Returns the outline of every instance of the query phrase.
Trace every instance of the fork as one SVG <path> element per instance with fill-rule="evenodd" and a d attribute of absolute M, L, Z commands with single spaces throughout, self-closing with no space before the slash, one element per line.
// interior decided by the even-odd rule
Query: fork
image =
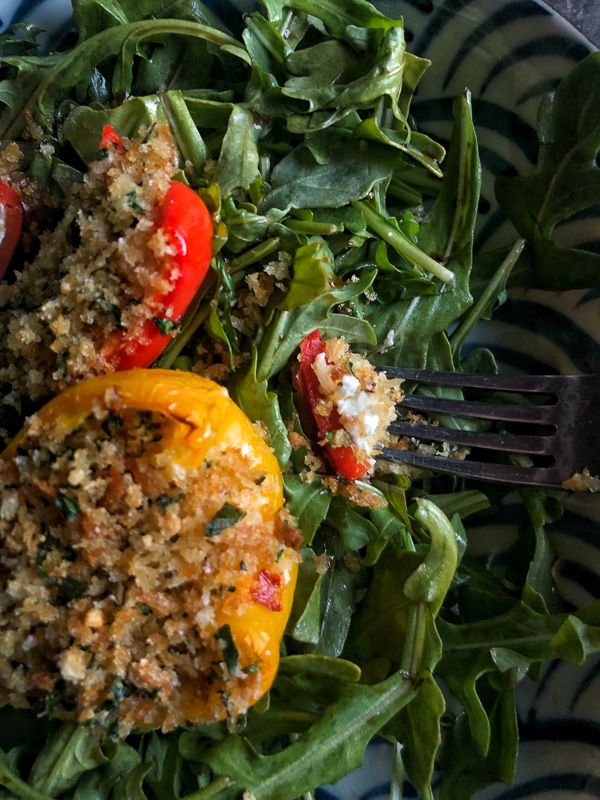
<path fill-rule="evenodd" d="M 542 456 L 553 461 L 550 465 L 521 466 L 517 464 L 491 463 L 485 461 L 456 459 L 439 455 L 427 455 L 412 451 L 381 448 L 381 457 L 419 467 L 482 480 L 557 488 L 563 488 L 564 481 L 587 468 L 592 476 L 600 474 L 600 374 L 560 376 L 510 376 L 377 367 L 391 377 L 422 384 L 524 393 L 529 396 L 544 395 L 535 402 L 526 405 L 504 402 L 466 401 L 407 393 L 399 404 L 400 408 L 459 417 L 472 417 L 499 422 L 514 422 L 546 427 L 527 434 L 513 433 L 476 432 L 405 421 L 394 422 L 388 427 L 391 433 L 430 441 L 515 454 L 526 454 L 535 458 Z"/>

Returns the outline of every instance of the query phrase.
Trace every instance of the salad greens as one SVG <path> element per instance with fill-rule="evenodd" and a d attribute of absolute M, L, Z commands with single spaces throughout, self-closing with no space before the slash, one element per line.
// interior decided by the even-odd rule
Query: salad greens
<path fill-rule="evenodd" d="M 217 220 L 215 266 L 158 365 L 188 369 L 196 363 L 198 349 L 224 355 L 231 394 L 248 415 L 266 426 L 284 474 L 287 502 L 304 535 L 303 561 L 278 675 L 272 689 L 244 718 L 170 733 L 143 730 L 120 741 L 106 731 L 4 707 L 0 712 L 0 797 L 28 800 L 207 800 L 312 798 L 316 786 L 335 781 L 361 763 L 368 740 L 379 733 L 396 744 L 393 783 L 398 794 L 403 773 L 429 799 L 434 768 L 441 769 L 440 799 L 468 798 L 491 782 L 512 780 L 518 741 L 513 689 L 524 675 L 537 676 L 543 660 L 558 657 L 579 663 L 600 646 L 600 604 L 568 614 L 553 589 L 546 525 L 557 517 L 556 504 L 534 489 L 523 490 L 521 536 L 502 567 L 485 568 L 468 550 L 465 522 L 469 516 L 483 521 L 504 494 L 440 475 L 384 473 L 345 495 L 305 467 L 306 448 L 293 449 L 289 433 L 302 433 L 292 391 L 292 369 L 300 342 L 317 327 L 325 338 L 342 336 L 375 363 L 444 369 L 495 369 L 492 353 L 481 349 L 463 358 L 462 347 L 469 330 L 503 301 L 510 278 L 553 289 L 599 285 L 598 254 L 563 250 L 551 240 L 557 222 L 598 202 L 599 56 L 592 55 L 543 103 L 539 114 L 540 160 L 533 176 L 498 180 L 498 198 L 522 236 L 509 251 L 474 259 L 473 246 L 480 187 L 480 164 L 468 90 L 456 98 L 449 152 L 414 125 L 410 100 L 429 63 L 406 51 L 402 22 L 389 19 L 363 0 L 263 0 L 266 12 L 247 15 L 239 38 L 196 0 L 72 0 L 76 30 L 53 53 L 39 54 L 34 25 L 17 25 L 0 35 L 0 140 L 20 143 L 27 173 L 59 199 L 95 156 L 104 124 L 126 137 L 157 120 L 167 120 L 181 156 L 180 178 L 199 190 Z M 240 327 L 236 314 L 248 278 L 275 264 L 282 275 L 253 325 Z M 219 524 L 232 525 L 238 509 L 228 508 Z M 445 424 L 474 425 L 464 420 L 444 420 Z"/>

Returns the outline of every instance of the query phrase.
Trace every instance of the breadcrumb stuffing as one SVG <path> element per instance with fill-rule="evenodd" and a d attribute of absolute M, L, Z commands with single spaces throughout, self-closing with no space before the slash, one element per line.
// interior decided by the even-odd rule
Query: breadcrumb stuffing
<path fill-rule="evenodd" d="M 243 448 L 212 447 L 201 469 L 181 466 L 161 442 L 168 442 L 173 419 L 160 414 L 121 407 L 119 395 L 107 395 L 97 409 L 77 430 L 66 430 L 64 425 L 46 431 L 35 416 L 28 425 L 27 436 L 12 460 L 0 460 L 0 702 L 63 719 L 99 722 L 123 735 L 140 726 L 160 726 L 166 731 L 187 723 L 190 704 L 206 698 L 212 686 L 226 695 L 228 714 L 242 714 L 261 694 L 260 665 L 242 660 L 231 675 L 225 651 L 230 645 L 223 636 L 215 637 L 216 613 L 226 598 L 234 596 L 241 577 L 254 582 L 264 566 L 285 586 L 301 539 L 286 511 L 273 518 L 263 516 L 265 475 L 256 471 Z M 209 531 L 208 524 L 225 508 L 228 521 Z M 212 707 L 203 721 L 212 721 L 216 712 Z"/>

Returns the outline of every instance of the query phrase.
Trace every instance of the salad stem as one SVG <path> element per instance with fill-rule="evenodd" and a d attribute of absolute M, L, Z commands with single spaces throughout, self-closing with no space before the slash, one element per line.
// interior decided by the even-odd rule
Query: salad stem
<path fill-rule="evenodd" d="M 339 229 L 336 225 L 328 223 L 317 222 L 298 220 L 290 220 L 285 223 L 288 228 L 295 233 L 307 235 L 318 235 L 322 236 L 331 235 L 337 233 Z"/>
<path fill-rule="evenodd" d="M 383 216 L 379 213 L 369 204 L 363 201 L 353 201 L 353 205 L 363 213 L 367 226 L 377 233 L 384 241 L 392 246 L 399 255 L 416 264 L 445 282 L 451 282 L 454 278 L 454 273 L 429 256 L 406 237 Z"/>
<path fill-rule="evenodd" d="M 419 601 L 416 612 L 416 621 L 413 644 L 413 649 L 409 672 L 412 677 L 416 676 L 419 671 L 419 666 L 423 651 L 425 636 L 425 604 Z"/>
<path fill-rule="evenodd" d="M 209 155 L 208 150 L 199 131 L 196 127 L 181 92 L 169 91 L 159 96 L 172 132 L 185 161 L 192 165 L 192 179 L 196 180 L 201 176 L 202 168 Z"/>
<path fill-rule="evenodd" d="M 49 796 L 39 792 L 32 788 L 19 778 L 14 775 L 6 766 L 0 763 L 0 785 L 5 789 L 10 791 L 23 800 L 50 800 Z"/>
<path fill-rule="evenodd" d="M 185 796 L 182 800 L 208 800 L 215 797 L 225 789 L 229 787 L 234 783 L 228 776 L 223 775 L 218 777 L 204 788 Z M 46 797 L 44 800 L 48 800 Z"/>
<path fill-rule="evenodd" d="M 525 240 L 520 238 L 515 243 L 506 257 L 482 293 L 461 321 L 449 338 L 451 344 L 453 355 L 458 356 L 467 337 L 477 322 L 482 316 L 491 302 L 498 296 L 499 290 L 506 281 L 510 273 L 517 262 L 525 246 Z"/>
<path fill-rule="evenodd" d="M 399 741 L 394 741 L 393 748 L 394 748 L 390 789 L 390 800 L 402 800 L 404 773 L 404 767 L 402 757 L 402 745 Z"/>
<path fill-rule="evenodd" d="M 417 206 L 421 204 L 423 198 L 419 192 L 398 178 L 394 176 L 390 182 L 388 189 L 388 194 L 404 202 L 410 207 Z"/>
<path fill-rule="evenodd" d="M 230 272 L 233 273 L 243 269 L 255 263 L 273 252 L 278 248 L 280 241 L 279 237 L 273 237 L 262 242 L 246 251 L 232 261 L 230 265 Z"/>
<path fill-rule="evenodd" d="M 163 369 L 167 369 L 171 368 L 181 352 L 201 325 L 202 325 L 208 316 L 211 310 L 209 305 L 201 308 L 185 328 L 173 342 L 172 348 L 167 349 L 159 361 L 157 366 Z"/>
<path fill-rule="evenodd" d="M 412 676 L 411 667 L 414 659 L 415 641 L 417 625 L 417 609 L 416 605 L 411 605 L 410 616 L 407 627 L 406 642 L 403 650 L 402 659 L 400 665 L 400 670 Z"/>
<path fill-rule="evenodd" d="M 397 178 L 413 187 L 421 189 L 423 193 L 434 197 L 439 195 L 442 184 L 441 179 L 430 177 L 429 171 L 426 175 L 422 174 L 416 169 L 400 170 L 398 176 L 394 176 L 393 181 Z"/>
<path fill-rule="evenodd" d="M 433 792 L 432 791 L 431 787 L 428 783 L 427 785 L 423 787 L 422 792 L 424 800 L 434 800 Z"/>

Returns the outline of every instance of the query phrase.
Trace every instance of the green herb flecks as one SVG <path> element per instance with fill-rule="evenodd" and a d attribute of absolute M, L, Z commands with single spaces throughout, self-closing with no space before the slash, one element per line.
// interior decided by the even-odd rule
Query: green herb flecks
<path fill-rule="evenodd" d="M 239 651 L 234 642 L 229 624 L 225 624 L 216 631 L 213 636 L 218 642 L 222 650 L 224 661 L 231 676 L 235 675 L 237 668 L 239 656 Z"/>
<path fill-rule="evenodd" d="M 162 336 L 168 336 L 173 333 L 177 326 L 177 322 L 173 320 L 163 317 L 159 317 L 153 316 L 152 320 L 156 325 Z"/>
<path fill-rule="evenodd" d="M 208 522 L 205 528 L 205 537 L 212 537 L 216 536 L 224 530 L 233 526 L 244 517 L 247 513 L 226 502 L 212 520 Z"/>
<path fill-rule="evenodd" d="M 170 496 L 162 497 L 157 501 L 160 508 L 165 509 L 172 505 L 172 504 L 177 503 L 185 497 L 185 493 L 180 491 L 174 495 Z"/>
<path fill-rule="evenodd" d="M 63 518 L 67 522 L 76 518 L 81 512 L 81 511 L 77 497 L 68 495 L 63 493 L 58 495 L 55 500 L 55 503 Z"/>

